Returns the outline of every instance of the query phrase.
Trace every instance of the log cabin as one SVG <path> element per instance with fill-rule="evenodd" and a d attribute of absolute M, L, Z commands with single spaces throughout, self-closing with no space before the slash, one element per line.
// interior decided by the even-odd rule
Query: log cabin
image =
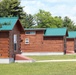
<path fill-rule="evenodd" d="M 9 18 L 6 17 L 2 18 L 4 17 L 0 18 L 0 63 L 9 63 L 14 62 L 15 58 L 15 54 L 20 54 L 21 52 L 21 42 L 20 44 L 21 40 L 21 34 L 25 33 L 24 32 L 24 29 L 21 24 L 18 18 L 16 17 L 11 17 L 13 18 L 7 17 Z"/>
<path fill-rule="evenodd" d="M 21 24 L 18 18 L 19 17 L 10 17 L 12 18 L 8 17 L 9 18 L 5 17 L 4 18 L 0 18 L 0 63 L 10 63 L 15 61 L 15 56 L 16 54 L 20 54 L 22 53 L 24 55 L 61 55 L 66 54 L 67 51 L 72 51 L 76 52 L 76 31 L 70 31 L 68 32 L 67 28 L 26 28 L 24 29 Z"/>
<path fill-rule="evenodd" d="M 68 32 L 67 43 L 67 48 L 66 52 L 69 53 L 75 53 L 76 51 L 76 31 L 70 31 Z"/>
<path fill-rule="evenodd" d="M 24 55 L 62 55 L 66 53 L 66 38 L 68 35 L 68 33 L 67 28 L 27 28 L 29 29 L 25 28 L 25 34 L 23 34 L 22 33 L 21 38 L 23 41 L 21 43 L 21 48 L 23 56 Z"/>

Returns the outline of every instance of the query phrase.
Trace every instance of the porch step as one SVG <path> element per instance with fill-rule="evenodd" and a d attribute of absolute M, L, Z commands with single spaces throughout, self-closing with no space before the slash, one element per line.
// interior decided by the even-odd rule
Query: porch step
<path fill-rule="evenodd" d="M 72 51 L 67 50 L 66 53 L 67 54 L 76 54 L 74 53 L 76 52 Z"/>
<path fill-rule="evenodd" d="M 31 58 L 24 56 L 20 54 L 16 54 L 15 58 L 15 62 L 21 63 L 28 62 L 33 62 L 36 61 Z"/>

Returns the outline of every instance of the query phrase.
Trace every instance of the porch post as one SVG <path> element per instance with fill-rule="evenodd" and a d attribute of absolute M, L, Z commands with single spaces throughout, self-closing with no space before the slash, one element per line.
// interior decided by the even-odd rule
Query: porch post
<path fill-rule="evenodd" d="M 76 54 L 76 38 L 74 38 L 74 51 Z"/>
<path fill-rule="evenodd" d="M 63 37 L 64 43 L 64 54 L 66 54 L 66 36 Z"/>

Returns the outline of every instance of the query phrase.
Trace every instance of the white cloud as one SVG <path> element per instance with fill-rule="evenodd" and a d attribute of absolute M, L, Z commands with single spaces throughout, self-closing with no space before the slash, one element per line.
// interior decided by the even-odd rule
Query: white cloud
<path fill-rule="evenodd" d="M 43 9 L 43 10 L 51 12 L 52 15 L 55 16 L 59 16 L 63 17 L 68 16 L 76 23 L 75 19 L 76 21 L 76 16 L 75 18 L 76 14 L 76 5 L 75 4 L 76 0 L 21 0 L 21 6 L 25 6 L 24 11 L 28 13 L 29 14 L 33 14 L 37 13 L 39 9 Z M 70 4 L 69 5 L 69 3 L 70 3 Z"/>
<path fill-rule="evenodd" d="M 38 12 L 38 10 L 43 8 L 43 7 L 46 5 L 40 2 L 42 1 L 34 1 L 36 0 L 32 1 L 29 3 L 29 1 L 22 1 L 21 4 L 22 6 L 25 5 L 24 11 L 28 13 L 29 14 L 36 14 L 34 13 Z"/>
<path fill-rule="evenodd" d="M 51 3 L 59 3 L 64 2 L 68 3 L 72 2 L 76 2 L 76 0 L 43 0 Z"/>

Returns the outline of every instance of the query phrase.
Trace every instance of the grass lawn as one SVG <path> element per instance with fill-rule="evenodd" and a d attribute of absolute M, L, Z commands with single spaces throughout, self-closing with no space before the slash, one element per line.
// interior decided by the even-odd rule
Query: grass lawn
<path fill-rule="evenodd" d="M 5 64 L 0 64 L 0 75 L 76 75 L 76 62 L 60 62 L 62 63 L 58 62 L 49 63 L 51 62 L 47 63 L 25 63 L 19 64 L 19 63 Z"/>
<path fill-rule="evenodd" d="M 29 56 L 29 57 L 34 59 L 35 60 L 53 60 L 66 59 L 76 59 L 76 55 L 51 55 L 49 56 Z"/>

